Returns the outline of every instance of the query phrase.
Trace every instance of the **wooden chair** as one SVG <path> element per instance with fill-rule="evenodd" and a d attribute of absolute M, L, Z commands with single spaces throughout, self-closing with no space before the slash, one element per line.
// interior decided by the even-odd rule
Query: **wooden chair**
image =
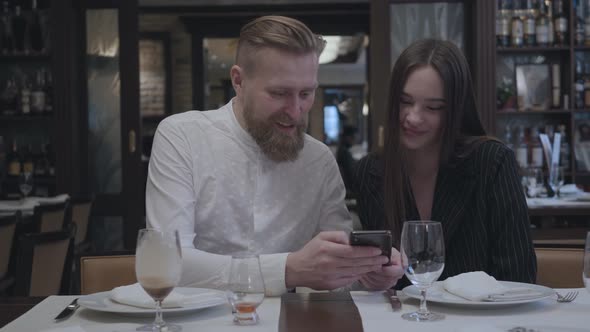
<path fill-rule="evenodd" d="M 70 279 L 72 272 L 73 249 L 74 243 L 75 225 L 70 224 L 67 229 L 57 232 L 31 233 L 22 235 L 19 240 L 18 255 L 16 266 L 16 273 L 18 277 L 15 282 L 14 291 L 14 295 L 21 296 L 44 296 L 62 294 L 68 294 L 70 286 Z"/>
<path fill-rule="evenodd" d="M 135 254 L 119 254 L 115 253 L 107 255 L 84 256 L 80 257 L 80 292 L 82 295 L 105 291 L 109 291 L 116 287 L 136 283 L 137 281 L 135 273 Z"/>
<path fill-rule="evenodd" d="M 66 200 L 65 202 L 56 204 L 44 205 L 39 205 L 34 208 L 33 218 L 34 232 L 38 233 L 62 231 L 68 227 L 72 220 L 72 212 L 70 200 Z"/>
<path fill-rule="evenodd" d="M 9 273 L 9 266 L 15 234 L 16 226 L 21 217 L 21 212 L 17 211 L 12 215 L 0 217 L 0 294 L 5 294 L 8 289 L 14 284 L 14 276 Z"/>
<path fill-rule="evenodd" d="M 537 258 L 537 284 L 553 288 L 577 288 L 584 287 L 582 278 L 584 249 L 580 248 L 543 248 L 537 247 L 535 250 Z"/>

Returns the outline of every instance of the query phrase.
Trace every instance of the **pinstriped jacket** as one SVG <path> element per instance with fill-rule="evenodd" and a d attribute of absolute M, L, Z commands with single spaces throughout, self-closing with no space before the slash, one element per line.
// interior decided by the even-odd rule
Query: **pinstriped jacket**
<path fill-rule="evenodd" d="M 498 141 L 486 141 L 478 146 L 470 155 L 451 166 L 443 167 L 439 170 L 436 182 L 431 218 L 442 223 L 445 240 L 445 268 L 439 280 L 465 272 L 474 271 L 484 271 L 499 280 L 534 283 L 536 279 L 536 258 L 532 242 L 526 201 L 519 179 L 518 168 L 513 151 Z M 383 165 L 375 155 L 368 155 L 356 165 L 354 180 L 354 189 L 357 199 L 360 219 L 364 229 L 373 230 L 384 229 L 385 216 L 383 194 Z M 419 216 L 414 200 L 412 198 L 405 220 L 417 220 Z M 408 284 L 406 277 L 395 288 L 400 288 Z"/>

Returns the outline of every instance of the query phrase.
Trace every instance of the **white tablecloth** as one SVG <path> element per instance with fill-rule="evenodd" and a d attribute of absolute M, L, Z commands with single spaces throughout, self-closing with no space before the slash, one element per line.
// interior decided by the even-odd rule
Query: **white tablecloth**
<path fill-rule="evenodd" d="M 391 307 L 381 292 L 353 292 L 353 297 L 361 315 L 365 332 L 401 331 L 405 332 L 418 331 L 456 332 L 493 330 L 494 327 L 505 330 L 517 326 L 540 329 L 540 332 L 563 332 L 590 331 L 590 294 L 584 289 L 577 289 L 581 293 L 573 303 L 558 303 L 553 299 L 547 299 L 533 303 L 499 309 L 480 309 L 454 308 L 431 304 L 430 309 L 446 314 L 446 318 L 442 321 L 423 323 L 405 321 L 401 317 L 402 313 L 417 310 L 418 300 L 404 299 L 402 312 L 392 312 Z M 71 318 L 59 323 L 54 323 L 52 319 L 68 304 L 73 300 L 76 296 L 50 296 L 25 314 L 1 329 L 0 332 L 47 331 L 66 331 L 70 328 L 78 326 L 84 329 L 71 331 L 101 332 L 120 331 L 133 331 L 141 324 L 151 322 L 153 318 L 139 318 L 96 312 L 80 308 Z M 233 324 L 229 305 L 224 305 L 181 316 L 164 316 L 166 321 L 181 324 L 184 331 L 277 331 L 280 311 L 280 298 L 266 298 L 258 309 L 261 320 L 260 324 L 255 326 L 237 326 Z M 558 290 L 564 293 L 568 290 Z"/>

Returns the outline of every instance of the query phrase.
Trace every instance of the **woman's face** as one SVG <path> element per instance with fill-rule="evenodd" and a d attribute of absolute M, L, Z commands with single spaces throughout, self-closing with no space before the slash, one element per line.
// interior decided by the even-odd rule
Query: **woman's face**
<path fill-rule="evenodd" d="M 400 100 L 400 140 L 403 147 L 408 150 L 418 152 L 430 152 L 439 151 L 441 143 L 441 137 L 444 124 L 443 121 L 446 108 L 446 102 L 444 98 L 444 87 L 443 82 L 439 74 L 430 66 L 424 66 L 416 69 L 409 75 L 403 89 Z"/>

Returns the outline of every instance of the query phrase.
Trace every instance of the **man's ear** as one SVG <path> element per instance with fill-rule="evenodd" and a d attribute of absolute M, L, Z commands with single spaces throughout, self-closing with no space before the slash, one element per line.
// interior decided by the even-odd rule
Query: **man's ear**
<path fill-rule="evenodd" d="M 241 67 L 237 65 L 233 65 L 230 70 L 230 78 L 231 76 L 232 85 L 235 91 L 237 96 L 241 95 L 243 79 L 244 75 L 244 71 Z"/>

